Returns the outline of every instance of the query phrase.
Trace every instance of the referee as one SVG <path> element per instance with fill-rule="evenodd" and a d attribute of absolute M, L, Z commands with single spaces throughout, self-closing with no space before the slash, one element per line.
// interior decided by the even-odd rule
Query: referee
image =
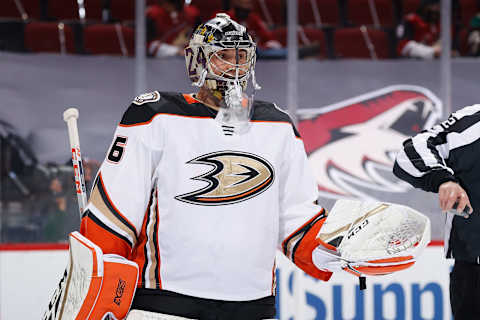
<path fill-rule="evenodd" d="M 392 172 L 399 178 L 422 190 L 438 193 L 439 197 L 439 206 L 443 212 L 447 212 L 445 227 L 445 241 L 446 257 L 455 259 L 454 267 L 450 275 L 450 301 L 455 320 L 472 319 L 480 319 L 480 214 L 474 210 L 480 210 L 480 104 L 466 107 L 452 114 L 447 120 L 404 141 L 402 150 L 398 154 Z"/>

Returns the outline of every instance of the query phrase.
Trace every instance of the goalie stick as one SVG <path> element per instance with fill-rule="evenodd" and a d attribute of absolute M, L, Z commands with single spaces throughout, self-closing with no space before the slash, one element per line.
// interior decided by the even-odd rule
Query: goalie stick
<path fill-rule="evenodd" d="M 74 171 L 75 181 L 75 186 L 77 195 L 80 218 L 80 220 L 87 204 L 87 199 L 86 188 L 85 184 L 83 163 L 82 161 L 80 147 L 79 137 L 77 125 L 77 120 L 79 116 L 79 112 L 77 108 L 72 107 L 64 111 L 63 118 L 67 125 L 70 145 L 72 156 L 72 163 Z"/>
<path fill-rule="evenodd" d="M 69 234 L 69 260 L 65 271 L 51 298 L 47 309 L 41 320 L 110 320 L 125 319 L 131 306 L 138 281 L 138 267 L 136 263 L 125 258 L 114 254 L 104 254 L 100 247 L 81 234 L 77 231 Z M 78 205 L 81 219 L 87 204 L 87 198 L 77 124 L 79 113 L 77 108 L 68 108 L 63 114 L 63 118 L 67 125 L 73 164 Z"/>

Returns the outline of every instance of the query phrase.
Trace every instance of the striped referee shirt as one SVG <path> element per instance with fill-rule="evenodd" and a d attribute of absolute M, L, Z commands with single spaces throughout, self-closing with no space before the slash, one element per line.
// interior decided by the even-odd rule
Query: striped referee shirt
<path fill-rule="evenodd" d="M 398 153 L 392 172 L 399 178 L 409 183 L 416 188 L 431 192 L 437 192 L 440 185 L 445 182 L 452 181 L 458 182 L 466 191 L 474 211 L 468 220 L 449 213 L 446 218 L 445 229 L 445 247 L 447 257 L 467 261 L 480 263 L 480 255 L 480 104 L 466 107 L 450 115 L 447 120 L 404 141 L 402 150 Z"/>

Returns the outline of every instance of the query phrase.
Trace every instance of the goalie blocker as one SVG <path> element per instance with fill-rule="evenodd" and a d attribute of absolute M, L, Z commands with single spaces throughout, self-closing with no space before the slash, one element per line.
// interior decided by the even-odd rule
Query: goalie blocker
<path fill-rule="evenodd" d="M 292 238 L 286 240 L 283 245 L 284 253 L 293 260 L 295 264 L 314 277 L 328 281 L 332 272 L 343 270 L 360 277 L 360 288 L 365 289 L 365 276 L 375 276 L 384 275 L 407 269 L 415 263 L 415 259 L 419 256 L 430 241 L 430 221 L 428 217 L 406 206 L 396 204 L 368 201 L 338 200 L 328 214 L 319 215 L 316 219 L 296 232 Z"/>
<path fill-rule="evenodd" d="M 129 311 L 137 285 L 138 273 L 138 267 L 135 263 L 117 255 L 109 254 L 103 254 L 99 247 L 78 232 L 72 232 L 69 237 L 69 261 L 63 276 L 52 297 L 47 310 L 42 319 L 47 320 L 66 320 L 77 319 L 108 320 L 124 319 Z"/>

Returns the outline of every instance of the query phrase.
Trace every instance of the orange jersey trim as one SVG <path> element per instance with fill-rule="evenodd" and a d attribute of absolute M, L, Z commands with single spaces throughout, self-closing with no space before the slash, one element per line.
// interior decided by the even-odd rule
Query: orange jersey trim
<path fill-rule="evenodd" d="M 100 247 L 104 253 L 109 253 L 118 254 L 124 257 L 128 258 L 130 254 L 131 250 L 130 244 L 123 239 L 116 236 L 107 230 L 101 227 L 97 224 L 89 217 L 85 216 L 82 220 L 80 229 L 80 233 L 94 243 Z"/>
<path fill-rule="evenodd" d="M 304 228 L 313 221 L 321 214 L 325 211 L 324 210 L 322 207 L 322 210 L 321 210 L 314 216 L 298 228 L 288 236 L 286 237 L 282 243 L 282 248 L 283 248 L 288 240 L 290 240 L 291 236 L 296 233 L 298 232 L 303 228 Z"/>
<path fill-rule="evenodd" d="M 140 287 L 144 286 L 144 266 L 146 265 L 145 252 L 145 247 L 147 240 L 146 232 L 148 213 L 150 209 L 151 202 L 150 202 L 144 215 L 144 219 L 142 225 L 141 231 L 138 240 L 137 244 L 133 250 L 131 259 L 136 262 L 139 267 L 139 280 L 136 287 Z"/>
<path fill-rule="evenodd" d="M 182 94 L 184 98 L 188 104 L 198 103 L 202 103 L 200 101 L 196 100 L 193 96 L 193 94 Z"/>
<path fill-rule="evenodd" d="M 397 262 L 401 262 L 406 261 L 413 260 L 413 256 L 406 256 L 402 257 L 397 257 L 381 259 L 369 261 L 367 262 L 374 263 L 386 263 Z"/>
<path fill-rule="evenodd" d="M 404 270 L 412 266 L 415 262 L 413 262 L 415 261 L 404 264 L 388 266 L 357 266 L 351 267 L 360 273 L 362 274 L 369 275 L 384 275 L 399 271 Z M 354 274 L 358 276 L 359 275 L 352 272 L 349 272 L 353 274 Z"/>
<path fill-rule="evenodd" d="M 155 118 L 158 116 L 163 115 L 175 116 L 179 117 L 188 118 L 209 119 L 212 119 L 212 117 L 210 117 L 204 116 L 206 117 L 198 116 L 190 116 L 182 115 L 167 113 L 157 113 L 156 115 L 152 117 L 149 121 L 132 124 L 126 125 L 128 124 L 121 124 L 121 123 L 117 126 L 122 127 L 133 127 L 137 126 L 146 125 L 150 124 L 153 120 Z"/>
<path fill-rule="evenodd" d="M 303 228 L 310 227 L 304 233 L 295 246 L 296 248 L 292 249 L 291 260 L 301 269 L 310 276 L 324 281 L 328 281 L 332 275 L 332 272 L 317 268 L 313 262 L 312 257 L 312 253 L 315 248 L 320 245 L 327 245 L 327 248 L 335 248 L 325 243 L 316 237 L 323 224 L 326 220 L 326 216 L 316 221 L 314 220 L 317 219 L 325 212 L 323 208 L 318 213 L 284 240 L 282 244 L 285 252 L 287 243 L 291 240 L 292 236 L 302 231 Z M 316 222 L 309 227 L 309 223 Z"/>

